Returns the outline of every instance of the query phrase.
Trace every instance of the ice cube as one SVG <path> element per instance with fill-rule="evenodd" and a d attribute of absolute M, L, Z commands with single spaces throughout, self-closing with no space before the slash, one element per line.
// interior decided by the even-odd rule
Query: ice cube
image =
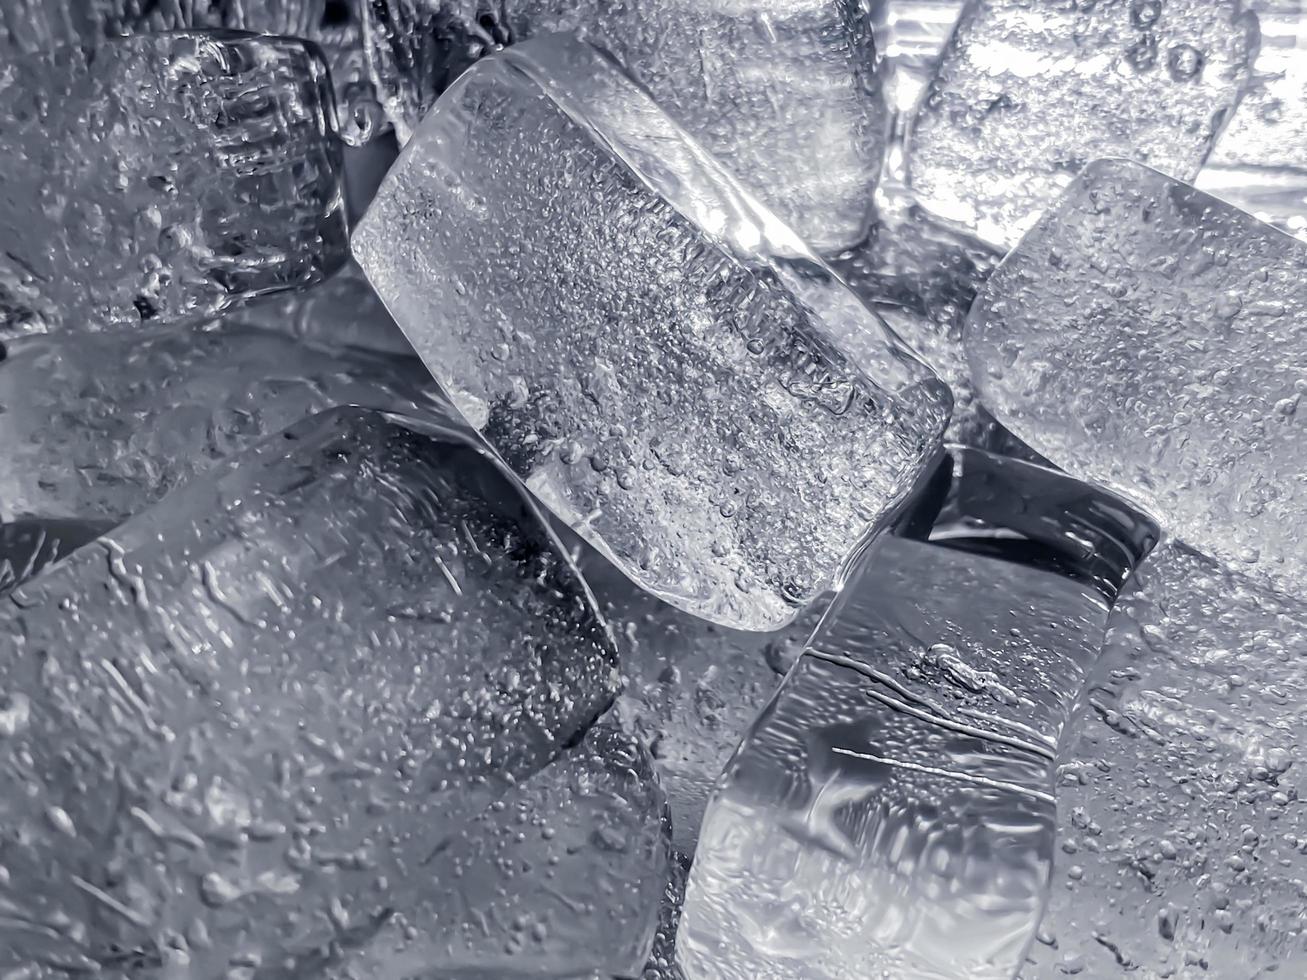
<path fill-rule="evenodd" d="M 1303 441 L 1296 425 L 1298 405 L 1307 386 L 1297 360 L 1307 348 L 1307 246 L 1203 193 L 1132 162 L 1099 161 L 1089 167 L 990 279 L 969 316 L 966 345 L 981 398 L 999 420 L 1035 450 L 1076 475 L 1115 487 L 1144 503 L 1190 545 L 1275 581 L 1302 583 L 1307 566 L 1297 531 L 1305 497 L 1299 488 Z"/>
<path fill-rule="evenodd" d="M 24 519 L 0 525 L 0 597 L 74 550 L 102 535 L 112 528 L 112 523 L 69 519 Z"/>
<path fill-rule="evenodd" d="M 1261 20 L 1261 44 L 1252 84 L 1196 182 L 1197 186 L 1307 240 L 1307 3 L 1302 0 L 1253 0 L 1251 6 Z"/>
<path fill-rule="evenodd" d="M 777 629 L 833 583 L 845 558 L 907 491 L 937 445 L 949 411 L 948 391 L 781 223 L 757 205 L 598 51 L 569 37 L 551 36 L 516 45 L 473 66 L 443 97 L 404 150 L 353 238 L 355 255 L 407 336 L 458 407 L 549 507 L 643 586 L 690 613 L 743 629 Z"/>
<path fill-rule="evenodd" d="M 884 143 L 886 118 L 869 15 L 863 0 L 769 0 L 763 3 L 704 3 L 699 0 L 648 0 L 644 3 L 564 0 L 377 0 L 365 6 L 369 21 L 368 58 L 375 82 L 402 141 L 407 140 L 438 95 L 475 59 L 506 44 L 546 33 L 577 32 L 610 53 L 651 91 L 660 104 L 754 193 L 821 252 L 857 243 L 866 233 Z"/>
<path fill-rule="evenodd" d="M 296 41 L 222 32 L 191 32 L 110 40 L 91 51 L 69 46 L 10 59 L 0 91 L 0 121 L 8 147 L 0 214 L 0 337 L 5 333 L 106 327 L 201 318 L 244 298 L 315 282 L 341 265 L 347 256 L 339 171 L 340 151 L 328 118 L 331 99 L 325 66 L 314 49 Z"/>
<path fill-rule="evenodd" d="M 877 49 L 882 53 L 892 72 L 887 89 L 889 94 L 887 100 L 897 114 L 905 115 L 912 112 L 933 75 L 938 61 L 965 4 L 965 0 L 871 0 L 871 10 Z"/>
<path fill-rule="evenodd" d="M 616 686 L 616 650 L 587 590 L 530 503 L 500 464 L 460 432 L 357 409 L 340 408 L 266 439 L 0 600 L 0 817 L 7 833 L 0 889 L 0 969 L 45 965 L 152 976 L 308 976 L 325 951 L 360 947 L 398 911 L 421 907 L 433 888 L 428 865 L 467 816 L 556 757 L 609 704 Z"/>
<path fill-rule="evenodd" d="M 384 933 L 351 961 L 340 976 L 368 980 L 405 980 L 412 977 L 451 978 L 638 976 L 650 953 L 673 866 L 666 806 L 649 760 L 641 745 L 616 727 L 602 724 L 589 731 L 585 740 L 446 839 L 422 866 L 422 875 L 431 885 L 417 908 L 400 911 Z"/>
<path fill-rule="evenodd" d="M 915 119 L 909 139 L 908 180 L 919 202 L 939 216 L 961 223 L 997 245 L 1010 247 L 1090 160 L 1118 156 L 1142 161 L 1187 181 L 1194 177 L 1238 100 L 1257 51 L 1256 19 L 1235 0 L 1143 0 L 1071 3 L 1060 0 L 972 0 L 963 13 Z"/>
<path fill-rule="evenodd" d="M 357 351 L 347 353 L 300 344 L 283 334 L 227 323 L 218 330 L 135 329 L 89 335 L 31 336 L 0 344 L 0 458 L 0 522 L 26 517 L 81 518 L 119 522 L 153 502 L 195 473 L 304 417 L 334 406 L 352 404 L 422 414 L 441 407 L 427 372 L 415 358 L 393 358 Z"/>
<path fill-rule="evenodd" d="M 361 19 L 352 0 L 170 0 L 164 3 L 135 0 L 8 0 L 0 14 L 0 60 L 7 60 L 15 53 L 35 53 L 70 42 L 91 48 L 117 37 L 155 32 L 203 29 L 224 29 L 303 38 L 318 44 L 327 59 L 340 113 L 340 133 L 348 142 L 359 143 L 369 140 L 383 120 L 364 66 Z"/>
<path fill-rule="evenodd" d="M 678 958 L 688 980 L 861 979 L 870 976 L 982 980 L 1012 977 L 1034 932 L 1046 893 L 1054 843 L 1053 775 L 1061 735 L 1101 643 L 1108 610 L 1124 579 L 1156 540 L 1157 528 L 1118 498 L 1050 470 L 958 448 L 930 484 L 897 535 L 881 538 L 727 768 L 709 804 L 681 918 Z"/>
<path fill-rule="evenodd" d="M 1307 643 L 1307 607 L 1179 546 L 1161 547 L 1140 571 L 1137 592 L 1124 596 L 1114 613 L 1088 716 L 1076 742 L 1068 746 L 1058 793 L 1060 850 L 1051 898 L 1023 977 L 1033 980 L 1056 976 L 1109 977 L 1129 976 L 1294 977 L 1307 975 L 1307 947 L 1304 943 L 1303 883 L 1307 878 L 1307 777 L 1300 751 L 1307 738 L 1307 677 L 1301 668 Z"/>

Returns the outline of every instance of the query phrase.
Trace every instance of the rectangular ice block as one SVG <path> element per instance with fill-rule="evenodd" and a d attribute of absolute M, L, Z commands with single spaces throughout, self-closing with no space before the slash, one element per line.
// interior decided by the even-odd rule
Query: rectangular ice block
<path fill-rule="evenodd" d="M 250 296 L 311 284 L 340 266 L 347 257 L 337 143 L 326 67 L 317 50 L 298 41 L 219 31 L 146 35 L 108 40 L 91 50 L 71 45 L 10 58 L 0 92 L 0 124 L 7 149 L 0 208 L 0 333 L 78 330 L 200 319 Z"/>
<path fill-rule="evenodd" d="M 691 613 L 744 629 L 776 629 L 835 581 L 848 554 L 881 525 L 937 448 L 950 406 L 948 391 L 777 219 L 759 206 L 600 52 L 570 37 L 531 40 L 475 64 L 441 99 L 402 153 L 352 240 L 356 256 L 410 341 L 460 410 L 550 508 L 645 587 Z"/>
<path fill-rule="evenodd" d="M 1307 494 L 1300 479 L 1305 459 L 1297 409 L 1307 385 L 1299 362 L 1307 355 L 1307 245 L 1200 191 L 1142 166 L 1121 161 L 1098 161 L 1085 170 L 1000 267 L 972 307 L 965 342 L 981 398 L 1002 424 L 1059 467 L 1126 493 L 1156 512 L 1176 535 L 1201 550 L 1293 590 L 1307 580 L 1300 525 Z"/>
<path fill-rule="evenodd" d="M 1116 156 L 1142 161 L 1182 179 L 1193 179 L 1239 99 L 1257 51 L 1257 21 L 1235 0 L 1122 0 L 1075 2 L 1068 0 L 972 0 L 965 9 L 915 117 L 909 139 L 907 170 L 909 183 L 918 201 L 931 211 L 975 231 L 998 246 L 1010 247 L 1089 161 Z"/>
<path fill-rule="evenodd" d="M 403 141 L 408 139 L 441 93 L 472 61 L 507 44 L 549 33 L 575 32 L 611 54 L 654 95 L 660 105 L 815 249 L 825 252 L 856 244 L 867 232 L 886 133 L 886 111 L 866 0 L 765 0 L 761 2 L 682 0 L 496 0 L 377 0 L 364 5 L 368 21 L 368 57 L 377 90 Z"/>
<path fill-rule="evenodd" d="M 1115 608 L 1083 727 L 1064 755 L 1058 791 L 1060 849 L 1050 901 L 1022 976 L 1028 980 L 1065 975 L 1094 977 L 1139 976 L 1284 977 L 1307 975 L 1302 913 L 1307 872 L 1307 772 L 1301 764 L 1301 747 L 1307 740 L 1307 676 L 1301 667 L 1307 644 L 1307 608 L 1300 599 L 1277 595 L 1232 569 L 1173 543 L 1158 549 L 1140 571 L 1136 588 Z"/>
<path fill-rule="evenodd" d="M 358 405 L 416 414 L 441 411 L 444 403 L 418 360 L 299 344 L 285 335 L 228 322 L 217 329 L 136 328 L 89 335 L 30 336 L 0 344 L 0 522 L 25 518 L 87 518 L 117 523 L 153 503 L 182 482 L 254 442 L 312 414 L 340 405 Z"/>
<path fill-rule="evenodd" d="M 972 450 L 955 449 L 896 534 L 880 538 L 774 698 L 746 736 L 710 798 L 681 919 L 678 959 L 687 980 L 861 980 L 872 975 L 917 980 L 1011 980 L 1032 938 L 1046 897 L 1055 840 L 1053 773 L 1066 722 L 1098 655 L 1108 612 L 1123 582 L 1156 540 L 1157 528 L 1118 498 L 1053 471 Z"/>
<path fill-rule="evenodd" d="M 357 949 L 396 915 L 407 913 L 418 930 L 433 886 L 427 865 L 467 817 L 559 755 L 609 705 L 616 687 L 616 649 L 588 591 L 534 507 L 499 463 L 460 432 L 355 408 L 317 416 L 262 442 L 0 599 L 0 823 L 6 830 L 0 897 L 0 973 L 24 967 L 202 977 L 247 976 L 251 964 L 276 977 L 317 975 L 324 952 Z"/>

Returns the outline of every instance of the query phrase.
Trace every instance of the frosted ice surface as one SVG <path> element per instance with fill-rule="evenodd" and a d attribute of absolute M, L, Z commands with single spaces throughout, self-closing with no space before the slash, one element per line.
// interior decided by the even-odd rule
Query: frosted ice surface
<path fill-rule="evenodd" d="M 771 215 L 760 208 L 592 47 L 556 35 L 526 42 L 477 63 L 443 97 L 403 152 L 353 238 L 355 255 L 402 328 L 453 401 L 547 505 L 641 584 L 684 610 L 739 628 L 777 629 L 831 584 L 847 554 L 903 496 L 936 446 L 950 407 L 947 389 Z"/>
<path fill-rule="evenodd" d="M 1033 936 L 1047 889 L 1054 845 L 1053 762 L 1070 713 L 1097 656 L 1110 605 L 1125 576 L 1156 539 L 1156 528 L 1117 498 L 1054 472 L 970 450 L 954 450 L 953 471 L 943 469 L 897 536 L 882 537 L 728 767 L 709 804 L 682 914 L 678 958 L 688 980 L 861 980 L 870 976 L 970 980 L 1011 978 Z"/>
<path fill-rule="evenodd" d="M 1000 421 L 1041 454 L 1080 476 L 1127 492 L 1162 517 L 1176 534 L 1198 549 L 1290 587 L 1307 579 L 1301 539 L 1303 442 L 1297 408 L 1307 386 L 1301 363 L 1307 344 L 1307 246 L 1208 195 L 1135 164 L 1104 160 L 1089 167 L 992 277 L 971 313 L 965 342 L 982 399 Z"/>
<path fill-rule="evenodd" d="M 370 18 L 368 56 L 378 91 L 404 141 L 439 94 L 477 57 L 511 42 L 546 33 L 577 32 L 609 52 L 653 92 L 659 103 L 753 192 L 821 252 L 857 243 L 867 231 L 884 142 L 886 118 L 869 15 L 863 0 L 768 0 L 762 3 L 651 0 L 618 3 L 607 0 L 377 0 L 365 6 Z"/>
<path fill-rule="evenodd" d="M 247 297 L 313 283 L 341 265 L 348 255 L 339 174 L 340 151 L 330 123 L 326 68 L 318 55 L 300 42 L 223 32 L 197 32 L 116 39 L 88 53 L 74 45 L 10 59 L 0 93 L 0 128 L 8 148 L 0 211 L 0 334 L 65 329 L 92 330 L 131 324 L 200 318 Z"/>
<path fill-rule="evenodd" d="M 390 358 L 358 351 L 347 354 L 297 343 L 288 336 L 231 323 L 218 330 L 134 329 L 97 334 L 23 337 L 0 345 L 0 456 L 0 522 L 24 517 L 85 518 L 117 522 L 137 512 L 197 472 L 308 415 L 339 405 L 355 404 L 419 414 L 440 408 L 427 372 L 415 358 Z"/>
<path fill-rule="evenodd" d="M 551 762 L 608 705 L 616 689 L 616 651 L 586 589 L 529 502 L 499 465 L 460 434 L 347 408 L 318 416 L 268 439 L 0 599 L 0 824 L 7 828 L 0 889 L 0 970 L 54 965 L 122 980 L 311 975 L 325 955 L 360 947 L 396 914 L 429 899 L 442 842 L 493 797 Z"/>
<path fill-rule="evenodd" d="M 317 43 L 327 58 L 341 117 L 340 134 L 353 143 L 368 139 L 382 119 L 363 61 L 362 20 L 355 0 L 131 0 L 7 0 L 0 10 L 0 62 L 8 61 L 15 52 L 36 53 L 70 42 L 93 48 L 116 37 L 153 32 L 204 29 L 226 29 L 303 38 Z"/>
<path fill-rule="evenodd" d="M 1307 975 L 1307 924 L 1301 915 L 1307 896 L 1307 773 L 1300 758 L 1307 738 L 1307 607 L 1180 547 L 1165 547 L 1140 570 L 1137 592 L 1123 596 L 1112 618 L 1089 717 L 1064 756 L 1058 788 L 1059 846 L 1050 903 L 1023 975 L 1028 980 L 1073 976 L 1093 980 L 1184 978 L 1297 977 Z"/>
<path fill-rule="evenodd" d="M 1251 4 L 1261 23 L 1261 47 L 1255 66 L 1253 82 L 1195 185 L 1301 237 L 1307 237 L 1307 2 L 1303 0 L 1254 0 Z"/>
<path fill-rule="evenodd" d="M 604 724 L 591 729 L 584 741 L 446 838 L 423 865 L 422 875 L 431 885 L 416 909 L 399 912 L 381 935 L 335 976 L 360 980 L 406 980 L 418 976 L 432 980 L 497 980 L 509 977 L 638 977 L 651 951 L 673 866 L 666 805 L 645 750 L 618 728 Z"/>
<path fill-rule="evenodd" d="M 1097 158 L 1118 156 L 1145 162 L 1180 179 L 1193 179 L 1238 99 L 1256 53 L 1257 22 L 1233 0 L 1142 0 L 1074 3 L 1063 0 L 972 0 L 964 12 L 913 124 L 908 147 L 908 180 L 919 202 L 938 215 L 956 221 L 997 245 L 1011 246 L 1086 164 Z"/>
<path fill-rule="evenodd" d="M 0 596 L 32 577 L 44 568 L 111 529 L 112 523 L 70 519 L 24 519 L 0 524 Z"/>
<path fill-rule="evenodd" d="M 327 281 L 309 289 L 277 294 L 252 303 L 227 315 L 227 321 L 286 333 L 307 343 L 324 345 L 334 348 L 350 347 L 409 357 L 415 357 L 413 349 L 357 265 L 352 260 Z"/>

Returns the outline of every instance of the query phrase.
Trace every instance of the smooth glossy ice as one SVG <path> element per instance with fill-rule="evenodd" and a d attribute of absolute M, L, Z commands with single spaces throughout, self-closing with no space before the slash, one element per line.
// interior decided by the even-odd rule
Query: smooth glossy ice
<path fill-rule="evenodd" d="M 502 469 L 460 433 L 360 410 L 338 410 L 310 419 L 221 466 L 0 600 L 0 822 L 7 829 L 0 888 L 0 970 L 45 966 L 136 980 L 307 975 L 331 958 L 362 946 L 398 914 L 412 914 L 421 929 L 442 842 L 489 802 L 551 761 L 607 706 L 615 690 L 617 654 L 588 593 L 534 509 Z"/>
<path fill-rule="evenodd" d="M 935 72 L 935 68 L 965 4 L 965 0 L 870 0 L 878 52 L 884 56 L 892 73 L 888 100 L 896 114 L 910 114 Z"/>
<path fill-rule="evenodd" d="M 36 53 L 70 42 L 94 48 L 117 37 L 154 32 L 205 29 L 224 29 L 303 38 L 320 46 L 329 65 L 340 114 L 340 134 L 353 143 L 369 139 L 382 119 L 365 70 L 362 45 L 362 21 L 356 0 L 128 0 L 8 0 L 0 9 L 0 62 L 7 61 L 16 53 Z"/>
<path fill-rule="evenodd" d="M 1058 789 L 1059 847 L 1050 903 L 1022 976 L 1029 980 L 1063 977 L 1281 978 L 1307 975 L 1307 926 L 1302 915 L 1307 887 L 1307 775 L 1301 757 L 1307 734 L 1307 607 L 1180 547 L 1160 548 L 1141 570 L 1136 591 L 1121 598 L 1110 624 L 1107 647 L 1080 737 L 1065 752 Z"/>
<path fill-rule="evenodd" d="M 881 538 L 727 768 L 709 804 L 681 920 L 678 960 L 689 980 L 855 980 L 882 975 L 900 980 L 1005 980 L 1013 975 L 1040 919 L 1054 844 L 1053 764 L 1068 716 L 1097 657 L 1109 608 L 1122 582 L 1156 539 L 1156 528 L 1117 498 L 1054 472 L 970 450 L 955 450 L 897 533 Z"/>
<path fill-rule="evenodd" d="M 442 405 L 426 372 L 416 359 L 313 347 L 272 332 L 227 322 L 218 329 L 135 329 L 74 336 L 26 337 L 3 344 L 0 372 L 0 522 L 25 518 L 86 518 L 117 523 L 154 502 L 187 479 L 258 440 L 316 412 L 348 403 L 420 414 Z"/>
<path fill-rule="evenodd" d="M 1307 353 L 1307 246 L 1204 193 L 1135 164 L 1104 160 L 1088 168 L 991 278 L 968 319 L 966 346 L 981 398 L 1003 424 L 1049 460 L 1084 478 L 1112 486 L 1144 503 L 1188 544 L 1285 585 L 1307 581 L 1300 528 L 1306 496 L 1301 479 L 1304 457 L 1298 405 L 1307 387 L 1301 364 Z"/>
<path fill-rule="evenodd" d="M 355 254 L 400 325 L 453 401 L 549 507 L 647 589 L 694 614 L 748 630 L 777 628 L 833 583 L 845 558 L 902 497 L 936 446 L 950 407 L 947 391 L 792 233 L 748 197 L 635 86 L 588 44 L 555 35 L 526 42 L 477 63 L 446 94 L 405 149 L 352 240 Z"/>
<path fill-rule="evenodd" d="M 1187 181 L 1195 176 L 1237 102 L 1257 52 L 1257 21 L 1234 0 L 1116 0 L 1078 3 L 1068 0 L 970 0 L 913 123 L 908 146 L 908 180 L 918 201 L 936 214 L 970 228 L 995 245 L 1010 247 L 1090 160 L 1116 156 L 1142 161 Z"/>
<path fill-rule="evenodd" d="M 1261 46 L 1251 86 L 1196 182 L 1197 186 L 1307 240 L 1307 3 L 1302 0 L 1251 0 L 1250 7 L 1257 13 L 1261 26 Z"/>
<path fill-rule="evenodd" d="M 370 64 L 377 88 L 402 139 L 406 140 L 442 91 L 474 60 L 505 45 L 545 33 L 576 32 L 612 54 L 652 92 L 660 105 L 812 246 L 822 252 L 857 243 L 866 232 L 884 143 L 886 119 L 869 14 L 863 0 L 768 0 L 762 3 L 643 0 L 637 3 L 601 0 L 380 0 L 367 4 Z"/>
<path fill-rule="evenodd" d="M 0 134 L 7 149 L 0 193 L 0 334 L 89 329 L 200 319 L 251 296 L 311 284 L 340 266 L 348 256 L 336 140 L 325 65 L 316 50 L 296 41 L 224 32 L 193 32 L 114 39 L 88 50 L 69 45 L 9 59 L 0 88 Z"/>
<path fill-rule="evenodd" d="M 344 980 L 407 980 L 412 977 L 481 980 L 522 977 L 638 977 L 651 951 L 666 889 L 673 871 L 667 806 L 644 748 L 618 728 L 603 723 L 588 732 L 585 740 L 445 839 L 422 867 L 431 885 L 417 909 L 401 911 L 377 939 L 330 976 Z"/>

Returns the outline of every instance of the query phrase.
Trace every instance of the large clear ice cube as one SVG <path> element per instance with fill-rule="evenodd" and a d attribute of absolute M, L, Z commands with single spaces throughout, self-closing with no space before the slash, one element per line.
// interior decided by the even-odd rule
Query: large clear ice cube
<path fill-rule="evenodd" d="M 348 256 L 340 180 L 340 147 L 334 136 L 327 71 L 317 51 L 297 41 L 225 32 L 187 32 L 112 39 L 91 50 L 71 45 L 8 59 L 0 92 L 0 131 L 8 148 L 0 205 L 0 334 L 65 329 L 93 330 L 125 325 L 201 318 L 248 297 L 313 283 L 340 266 Z"/>
<path fill-rule="evenodd" d="M 370 139 L 382 118 L 364 64 L 362 41 L 362 18 L 355 0 L 167 0 L 161 3 L 138 0 L 8 0 L 0 10 L 0 61 L 6 61 L 16 53 L 36 53 L 71 42 L 91 48 L 124 35 L 200 29 L 224 29 L 303 38 L 316 43 L 326 56 L 340 113 L 340 134 L 352 143 Z"/>
<path fill-rule="evenodd" d="M 970 980 L 1008 980 L 1019 965 L 1039 919 L 1051 870 L 1055 821 L 1053 786 L 1056 755 L 1070 714 L 1098 654 L 1110 607 L 1125 577 L 1156 541 L 1157 528 L 1118 498 L 1052 471 L 968 449 L 953 452 L 897 533 L 881 538 L 727 768 L 709 804 L 683 910 L 678 958 L 688 980 L 861 979 L 870 976 Z"/>
<path fill-rule="evenodd" d="M 422 909 L 433 888 L 429 865 L 460 821 L 552 760 L 611 702 L 617 677 L 615 648 L 587 590 L 536 510 L 501 466 L 456 430 L 350 408 L 315 416 L 214 470 L 0 600 L 0 825 L 6 828 L 0 899 L 0 970 L 42 967 L 144 978 L 304 976 L 325 956 L 362 946 L 399 912 Z"/>
<path fill-rule="evenodd" d="M 986 240 L 1009 248 L 1087 163 L 1097 158 L 1117 156 L 1139 160 L 1187 181 L 1196 175 L 1241 94 L 1257 51 L 1257 20 L 1235 0 L 1113 0 L 1109 2 L 1069 2 L 1065 0 L 971 0 L 961 17 L 913 123 L 908 145 L 908 181 L 917 199 L 932 212 L 975 230 Z"/>
<path fill-rule="evenodd" d="M 666 804 L 644 748 L 617 727 L 601 723 L 583 741 L 444 840 L 422 867 L 430 886 L 416 909 L 401 911 L 383 933 L 333 977 L 363 980 L 403 980 L 414 977 L 454 980 L 494 980 L 517 977 L 638 977 L 650 954 L 673 867 Z"/>
<path fill-rule="evenodd" d="M 420 361 L 353 351 L 347 352 L 298 344 L 286 335 L 225 322 L 220 329 L 132 329 L 97 334 L 23 337 L 0 345 L 0 484 L 0 522 L 26 518 L 86 518 L 117 523 L 155 501 L 196 473 L 305 417 L 336 406 L 354 404 L 415 414 L 438 411 L 443 404 Z"/>
<path fill-rule="evenodd" d="M 1197 186 L 1303 238 L 1307 238 L 1307 2 L 1303 0 L 1251 0 L 1261 26 L 1261 44 L 1253 80 L 1238 109 L 1196 181 Z"/>
<path fill-rule="evenodd" d="M 477 63 L 448 90 L 403 152 L 352 239 L 356 256 L 401 327 L 455 404 L 550 508 L 645 587 L 689 612 L 745 629 L 777 628 L 833 583 L 845 558 L 905 494 L 937 445 L 951 404 L 947 390 L 777 219 L 761 208 L 598 51 L 570 37 L 552 36 L 528 41 Z"/>
<path fill-rule="evenodd" d="M 1114 611 L 1088 717 L 1064 756 L 1058 792 L 1060 845 L 1050 902 L 1023 976 L 1029 980 L 1057 977 L 1295 977 L 1307 975 L 1307 926 L 1302 915 L 1307 867 L 1307 775 L 1300 756 L 1307 739 L 1307 607 L 1183 547 L 1168 545 L 1154 553 Z"/>
<path fill-rule="evenodd" d="M 610 53 L 655 95 L 660 104 L 754 193 L 821 252 L 857 243 L 867 230 L 884 143 L 886 119 L 869 14 L 863 0 L 768 0 L 762 3 L 655 0 L 616 3 L 607 0 L 378 0 L 367 5 L 369 61 L 378 91 L 404 141 L 443 90 L 476 58 L 505 44 L 548 33 L 577 32 Z"/>
<path fill-rule="evenodd" d="M 1298 430 L 1299 408 L 1307 383 L 1299 362 L 1307 346 L 1307 246 L 1223 202 L 1138 164 L 1103 160 L 1090 166 L 991 277 L 970 315 L 965 342 L 982 400 L 1000 421 L 1041 454 L 1075 474 L 1124 491 L 1154 511 L 1183 539 L 1199 549 L 1290 588 L 1307 579 L 1307 559 L 1301 546 L 1303 440 Z"/>

